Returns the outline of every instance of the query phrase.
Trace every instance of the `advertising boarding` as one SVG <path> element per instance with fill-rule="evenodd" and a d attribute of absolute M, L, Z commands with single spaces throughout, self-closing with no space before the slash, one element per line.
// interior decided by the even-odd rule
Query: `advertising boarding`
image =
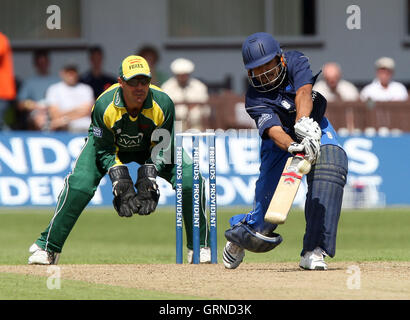
<path fill-rule="evenodd" d="M 0 134 L 0 206 L 54 206 L 64 182 L 65 176 L 70 173 L 85 141 L 85 135 L 62 133 L 12 132 Z M 380 137 L 352 136 L 338 139 L 347 153 L 349 161 L 349 174 L 343 203 L 344 207 L 382 207 L 388 205 L 410 205 L 410 196 L 407 185 L 410 178 L 410 171 L 407 164 L 410 152 L 405 146 L 410 145 L 410 133 L 397 136 Z M 226 132 L 217 132 L 216 143 L 217 200 L 218 206 L 247 206 L 252 209 L 255 185 L 259 172 L 259 156 L 261 140 L 256 130 L 230 130 Z M 112 189 L 110 179 L 106 175 L 102 180 L 90 205 L 95 206 L 112 206 Z M 161 192 L 160 205 L 175 205 L 175 193 L 170 184 L 159 178 L 158 182 Z M 203 137 L 200 141 L 200 169 L 205 179 L 209 176 L 207 138 Z M 295 201 L 296 206 L 303 206 L 307 186 L 305 180 L 300 188 Z M 135 182 L 137 174 L 137 164 L 129 164 L 130 174 Z M 191 151 L 191 142 L 189 138 L 184 140 L 184 148 L 189 155 Z"/>

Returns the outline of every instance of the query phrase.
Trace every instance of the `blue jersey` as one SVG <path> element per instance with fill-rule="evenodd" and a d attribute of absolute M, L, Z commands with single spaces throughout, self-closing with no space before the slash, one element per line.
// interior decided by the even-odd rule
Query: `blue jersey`
<path fill-rule="evenodd" d="M 293 127 L 295 123 L 296 115 L 295 99 L 297 90 L 301 87 L 307 84 L 314 84 L 319 73 L 314 76 L 311 70 L 308 59 L 303 53 L 296 51 L 289 51 L 284 54 L 287 64 L 286 77 L 280 86 L 274 90 L 266 92 L 259 92 L 250 85 L 246 94 L 245 105 L 246 110 L 251 117 L 255 120 L 259 133 L 263 139 L 269 138 L 264 134 L 265 130 L 273 126 L 281 126 L 287 134 L 296 140 Z M 312 92 L 313 108 L 311 117 L 320 124 L 326 109 L 326 101 L 324 97 L 317 92 Z"/>

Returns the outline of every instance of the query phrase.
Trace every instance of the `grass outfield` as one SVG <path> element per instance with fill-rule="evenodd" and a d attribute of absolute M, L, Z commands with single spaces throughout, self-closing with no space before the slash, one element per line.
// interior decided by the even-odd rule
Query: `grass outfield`
<path fill-rule="evenodd" d="M 118 217 L 112 208 L 89 208 L 80 217 L 66 243 L 59 264 L 175 264 L 175 218 L 174 207 L 161 209 L 149 216 L 135 216 L 129 219 Z M 339 225 L 336 257 L 330 261 L 410 261 L 410 236 L 407 229 L 410 224 L 410 208 L 394 208 L 375 210 L 343 210 Z M 63 280 L 65 291 L 47 290 L 44 285 L 44 280 L 40 277 L 7 273 L 0 273 L 0 299 L 121 299 L 125 296 L 129 299 L 193 299 L 184 295 L 171 295 L 159 292 L 149 292 L 136 289 L 94 284 L 81 281 Z M 28 248 L 49 223 L 53 209 L 18 208 L 2 209 L 0 211 L 0 242 L 2 246 L 0 258 L 0 265 L 26 265 L 28 256 Z M 293 210 L 285 224 L 275 230 L 285 238 L 282 244 L 269 253 L 257 254 L 247 252 L 244 264 L 251 263 L 298 262 L 305 225 L 303 211 Z M 221 255 L 225 241 L 223 234 L 228 227 L 228 221 L 231 215 L 245 211 L 239 209 L 219 209 L 218 214 L 218 260 L 222 263 Z M 29 291 L 23 289 L 29 287 Z"/>
<path fill-rule="evenodd" d="M 62 279 L 60 283 L 60 288 L 64 288 L 64 290 L 49 290 L 46 285 L 45 277 L 29 275 L 20 275 L 8 273 L 0 273 L 0 300 L 75 300 L 96 300 L 168 300 L 170 299 L 175 300 L 187 299 L 191 300 L 202 299 L 201 297 L 197 297 L 184 295 L 171 294 L 168 292 L 163 292 L 136 289 L 132 288 L 127 288 L 119 286 L 105 285 L 72 280 Z"/>
<path fill-rule="evenodd" d="M 89 208 L 81 215 L 67 241 L 60 259 L 60 264 L 126 264 L 141 263 L 154 264 L 175 262 L 175 214 L 173 208 L 163 208 L 149 216 L 135 216 L 129 219 L 118 217 L 112 208 Z M 410 236 L 407 229 L 410 224 L 410 208 L 398 208 L 396 209 L 364 210 L 343 210 L 339 224 L 336 256 L 333 261 L 410 261 Z M 26 264 L 28 256 L 28 248 L 45 228 L 52 217 L 52 209 L 2 209 L 0 211 L 0 241 L 3 245 L 0 257 L 0 264 Z M 275 230 L 284 237 L 283 243 L 271 252 L 262 254 L 247 253 L 246 262 L 283 262 L 298 261 L 302 243 L 305 223 L 302 211 L 293 210 L 285 224 Z M 221 263 L 221 255 L 225 240 L 223 233 L 228 227 L 228 221 L 232 214 L 244 212 L 240 209 L 222 209 L 218 209 L 218 258 Z"/>

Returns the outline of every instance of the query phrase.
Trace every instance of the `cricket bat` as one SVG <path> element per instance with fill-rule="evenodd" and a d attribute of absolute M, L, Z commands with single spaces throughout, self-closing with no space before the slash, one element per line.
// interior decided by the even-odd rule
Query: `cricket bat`
<path fill-rule="evenodd" d="M 299 187 L 302 179 L 305 174 L 309 173 L 311 166 L 310 162 L 304 159 L 304 154 L 298 154 L 289 158 L 286 163 L 280 179 L 265 216 L 265 221 L 274 224 L 283 224 L 287 217 Z"/>

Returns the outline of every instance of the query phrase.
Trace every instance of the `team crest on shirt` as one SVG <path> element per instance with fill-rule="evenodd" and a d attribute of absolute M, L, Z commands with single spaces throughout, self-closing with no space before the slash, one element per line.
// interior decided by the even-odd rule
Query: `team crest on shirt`
<path fill-rule="evenodd" d="M 98 127 L 94 126 L 93 127 L 93 134 L 95 137 L 102 138 L 102 129 Z"/>
<path fill-rule="evenodd" d="M 127 148 L 131 148 L 135 147 L 140 146 L 141 143 L 143 138 L 144 133 L 138 133 L 138 135 L 136 136 L 131 136 L 126 134 L 122 134 L 117 137 L 117 144 L 122 147 Z"/>

